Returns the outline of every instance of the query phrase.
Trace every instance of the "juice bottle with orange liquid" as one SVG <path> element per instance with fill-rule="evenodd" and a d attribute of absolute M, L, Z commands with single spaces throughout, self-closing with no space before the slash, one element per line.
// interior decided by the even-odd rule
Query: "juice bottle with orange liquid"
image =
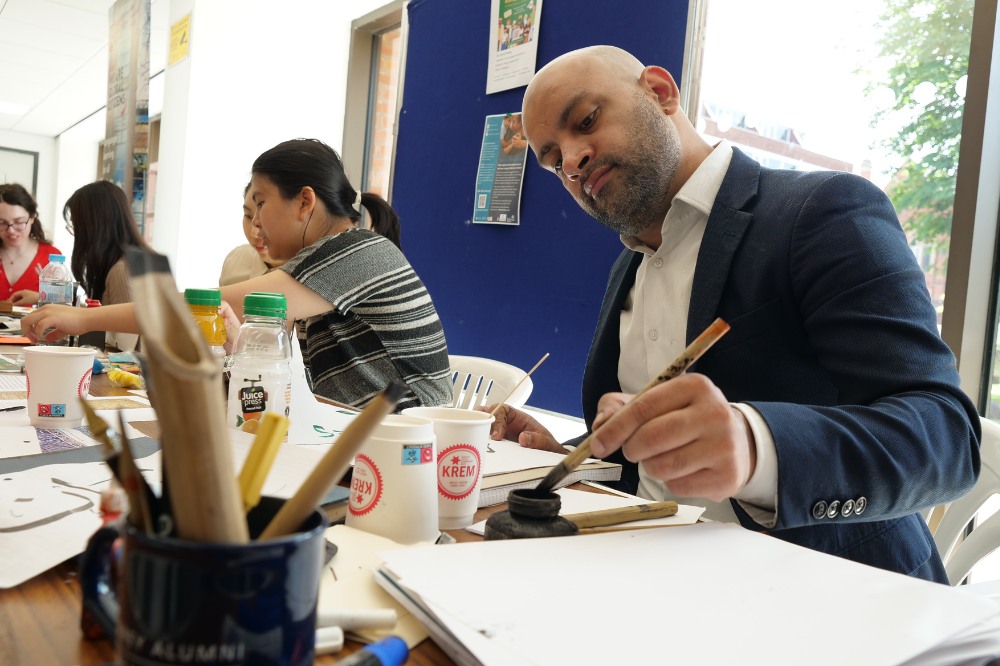
<path fill-rule="evenodd" d="M 220 289 L 186 289 L 184 295 L 195 321 L 209 345 L 221 368 L 226 355 L 224 347 L 227 337 L 224 320 L 218 313 L 222 300 Z"/>

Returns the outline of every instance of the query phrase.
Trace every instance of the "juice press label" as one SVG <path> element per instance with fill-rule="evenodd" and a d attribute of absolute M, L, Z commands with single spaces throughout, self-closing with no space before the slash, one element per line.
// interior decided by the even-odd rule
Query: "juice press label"
<path fill-rule="evenodd" d="M 458 443 L 443 450 L 438 457 L 438 487 L 440 495 L 446 498 L 454 500 L 461 500 L 471 494 L 478 483 L 481 463 L 479 452 L 476 447 L 465 443 Z"/>

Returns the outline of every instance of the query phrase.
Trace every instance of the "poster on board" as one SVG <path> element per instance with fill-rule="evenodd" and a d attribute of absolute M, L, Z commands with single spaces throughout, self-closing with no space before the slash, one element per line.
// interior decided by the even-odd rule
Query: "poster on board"
<path fill-rule="evenodd" d="M 473 223 L 515 225 L 519 224 L 519 212 L 522 184 L 527 155 L 527 142 L 523 133 L 520 113 L 506 113 L 486 116 L 477 179 Z"/>
<path fill-rule="evenodd" d="M 489 56 L 486 93 L 490 94 L 526 85 L 530 80 L 535 71 L 538 37 L 542 0 L 491 0 Z"/>

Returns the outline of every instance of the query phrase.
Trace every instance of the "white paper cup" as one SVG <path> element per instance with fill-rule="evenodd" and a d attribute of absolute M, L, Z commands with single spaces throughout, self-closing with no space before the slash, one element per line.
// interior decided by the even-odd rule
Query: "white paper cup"
<path fill-rule="evenodd" d="M 403 414 L 431 419 L 437 441 L 437 472 L 439 529 L 459 529 L 471 525 L 478 506 L 481 487 L 483 457 L 486 453 L 493 416 L 485 412 L 447 407 L 414 407 L 403 410 Z"/>
<path fill-rule="evenodd" d="M 374 430 L 354 460 L 346 522 L 348 526 L 383 536 L 399 543 L 433 542 L 439 537 L 437 491 L 437 477 L 434 428 L 429 420 L 412 416 L 388 415 Z"/>
<path fill-rule="evenodd" d="M 29 346 L 24 349 L 24 365 L 27 378 L 27 404 L 29 420 L 33 426 L 41 428 L 74 428 L 81 425 L 84 414 L 79 398 L 88 396 L 96 351 L 90 348 L 50 346 Z"/>

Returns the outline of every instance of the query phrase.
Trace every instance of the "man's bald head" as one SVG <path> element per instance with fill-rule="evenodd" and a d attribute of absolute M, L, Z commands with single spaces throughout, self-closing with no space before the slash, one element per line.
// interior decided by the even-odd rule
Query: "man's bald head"
<path fill-rule="evenodd" d="M 596 45 L 571 51 L 556 58 L 545 65 L 533 76 L 526 89 L 523 104 L 524 111 L 528 109 L 531 98 L 537 94 L 544 96 L 547 89 L 554 83 L 561 81 L 566 77 L 584 77 L 577 80 L 593 81 L 598 77 L 624 82 L 628 81 L 635 82 L 641 76 L 644 66 L 639 60 L 623 49 L 607 45 Z"/>

